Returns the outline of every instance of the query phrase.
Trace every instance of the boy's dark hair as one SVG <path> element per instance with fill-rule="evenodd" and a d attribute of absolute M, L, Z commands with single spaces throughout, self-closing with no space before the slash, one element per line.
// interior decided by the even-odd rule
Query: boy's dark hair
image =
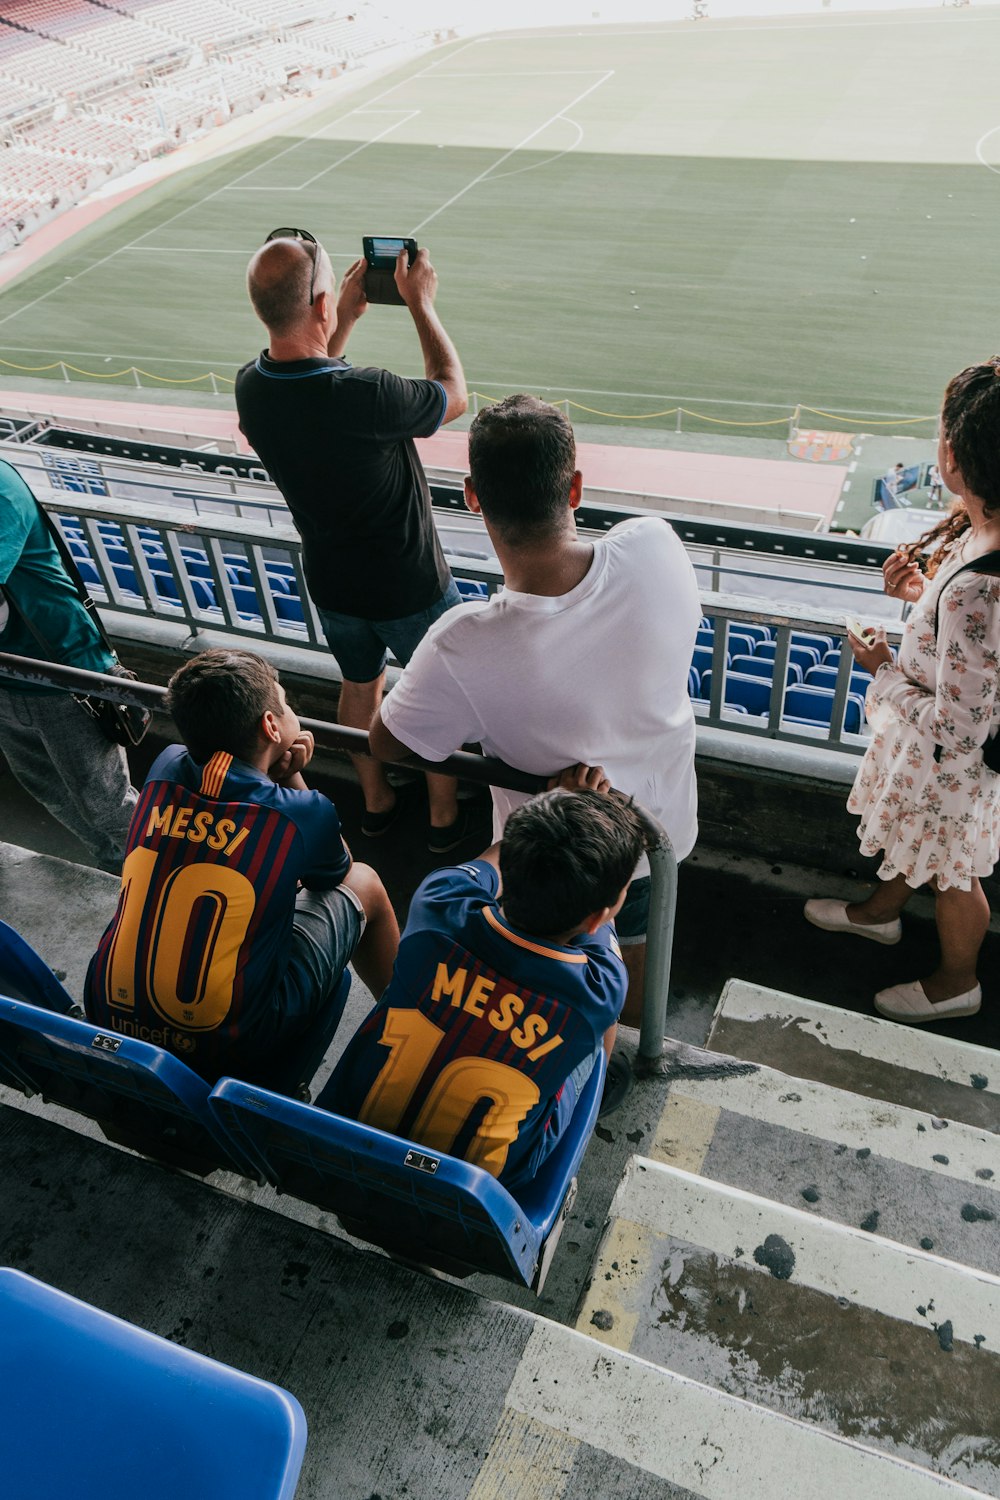
<path fill-rule="evenodd" d="M 268 710 L 279 712 L 280 704 L 277 692 L 278 676 L 270 664 L 255 653 L 238 649 L 214 649 L 204 651 L 180 667 L 169 680 L 166 705 L 188 750 L 196 762 L 203 764 L 217 751 L 224 751 L 240 759 L 249 759 L 257 750 L 257 731 L 263 714 Z"/>
<path fill-rule="evenodd" d="M 593 913 L 613 904 L 633 874 L 644 845 L 643 828 L 630 800 L 618 794 L 605 795 L 587 790 L 576 792 L 552 791 L 541 794 L 516 809 L 508 819 L 500 847 L 501 897 L 504 915 L 513 926 L 534 935 L 553 937 L 572 931 Z"/>
<path fill-rule="evenodd" d="M 552 531 L 567 511 L 571 483 L 576 467 L 575 438 L 571 424 L 560 410 L 530 395 L 517 394 L 482 409 L 473 422 L 469 434 L 469 458 L 471 482 L 485 518 L 510 540 Z"/>

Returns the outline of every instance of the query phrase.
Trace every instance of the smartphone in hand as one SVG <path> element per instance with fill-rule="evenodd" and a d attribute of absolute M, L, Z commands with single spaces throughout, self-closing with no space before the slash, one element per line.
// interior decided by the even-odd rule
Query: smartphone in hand
<path fill-rule="evenodd" d="M 875 631 L 873 627 L 864 625 L 858 617 L 849 615 L 844 618 L 848 633 L 866 645 L 871 645 L 875 637 Z"/>

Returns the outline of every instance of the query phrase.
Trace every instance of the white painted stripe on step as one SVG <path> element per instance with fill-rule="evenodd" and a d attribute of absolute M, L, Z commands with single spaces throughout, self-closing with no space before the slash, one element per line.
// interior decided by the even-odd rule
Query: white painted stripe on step
<path fill-rule="evenodd" d="M 506 1404 L 539 1422 L 708 1500 L 774 1500 L 792 1493 L 809 1495 L 811 1500 L 844 1500 L 844 1496 L 878 1496 L 878 1500 L 982 1500 L 978 1492 L 900 1460 L 665 1371 L 644 1360 L 600 1347 L 594 1340 L 554 1323 L 537 1321 L 506 1396 Z"/>
<path fill-rule="evenodd" d="M 931 1115 L 790 1076 L 762 1066 L 752 1074 L 718 1079 L 675 1079 L 671 1091 L 746 1117 L 753 1122 L 777 1126 L 854 1149 L 868 1147 L 873 1154 L 982 1188 L 984 1183 L 975 1174 L 986 1167 L 1000 1180 L 1000 1137 L 959 1122 L 951 1122 L 946 1129 L 934 1130 Z M 945 1159 L 935 1163 L 935 1154 Z"/>
<path fill-rule="evenodd" d="M 648 1242 L 650 1235 L 682 1239 L 731 1260 L 738 1246 L 744 1252 L 738 1264 L 763 1276 L 772 1273 L 754 1260 L 754 1252 L 770 1234 L 780 1235 L 796 1255 L 791 1282 L 925 1328 L 951 1321 L 955 1339 L 971 1344 L 981 1334 L 988 1350 L 1000 1351 L 1000 1278 L 767 1199 L 638 1156 L 630 1161 L 610 1208 L 613 1229 L 624 1220 L 626 1238 L 642 1235 L 645 1242 L 644 1257 L 647 1265 L 654 1252 Z M 603 1246 L 593 1285 L 615 1287 L 617 1300 L 628 1309 L 628 1287 L 612 1272 L 612 1283 L 603 1283 L 611 1258 Z"/>
<path fill-rule="evenodd" d="M 992 1049 L 885 1020 L 818 1003 L 734 978 L 725 985 L 715 1016 L 751 1022 L 767 1018 L 782 1021 L 789 1026 L 800 1025 L 818 1042 L 839 1050 L 852 1051 L 870 1059 L 910 1069 L 934 1078 L 972 1087 L 972 1076 L 986 1080 L 984 1092 L 1000 1096 L 1000 1053 Z"/>

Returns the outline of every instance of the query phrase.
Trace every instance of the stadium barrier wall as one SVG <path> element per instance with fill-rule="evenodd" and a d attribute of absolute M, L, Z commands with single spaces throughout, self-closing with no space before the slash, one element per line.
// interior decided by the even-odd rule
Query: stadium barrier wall
<path fill-rule="evenodd" d="M 677 895 L 677 862 L 666 830 L 645 808 L 635 805 L 645 830 L 650 866 L 651 890 L 642 1017 L 637 1068 L 642 1076 L 661 1072 Z M 85 670 L 0 652 L 0 678 L 133 704 L 153 710 L 162 710 L 166 689 L 158 685 Z M 428 762 L 414 755 L 402 762 L 406 767 L 531 793 L 545 790 L 548 778 L 523 773 L 494 758 L 459 751 L 442 762 Z M 370 754 L 366 732 L 304 716 L 300 722 L 323 748 L 349 754 Z"/>

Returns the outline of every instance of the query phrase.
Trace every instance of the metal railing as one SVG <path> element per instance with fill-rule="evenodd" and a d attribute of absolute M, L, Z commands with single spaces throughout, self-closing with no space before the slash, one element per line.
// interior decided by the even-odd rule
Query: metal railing
<path fill-rule="evenodd" d="M 645 829 L 650 866 L 650 904 L 642 1014 L 636 1072 L 648 1077 L 661 1071 L 669 988 L 677 889 L 677 862 L 668 835 L 656 819 L 637 803 L 636 809 Z M 0 652 L 0 678 L 97 697 L 160 711 L 167 691 L 162 686 Z M 467 752 L 457 752 L 442 762 L 428 762 L 414 755 L 399 763 L 413 769 L 455 776 L 464 780 L 531 793 L 546 789 L 548 778 L 522 772 L 495 759 Z M 366 732 L 312 718 L 301 718 L 302 727 L 310 731 L 319 747 L 349 754 L 371 754 Z"/>

